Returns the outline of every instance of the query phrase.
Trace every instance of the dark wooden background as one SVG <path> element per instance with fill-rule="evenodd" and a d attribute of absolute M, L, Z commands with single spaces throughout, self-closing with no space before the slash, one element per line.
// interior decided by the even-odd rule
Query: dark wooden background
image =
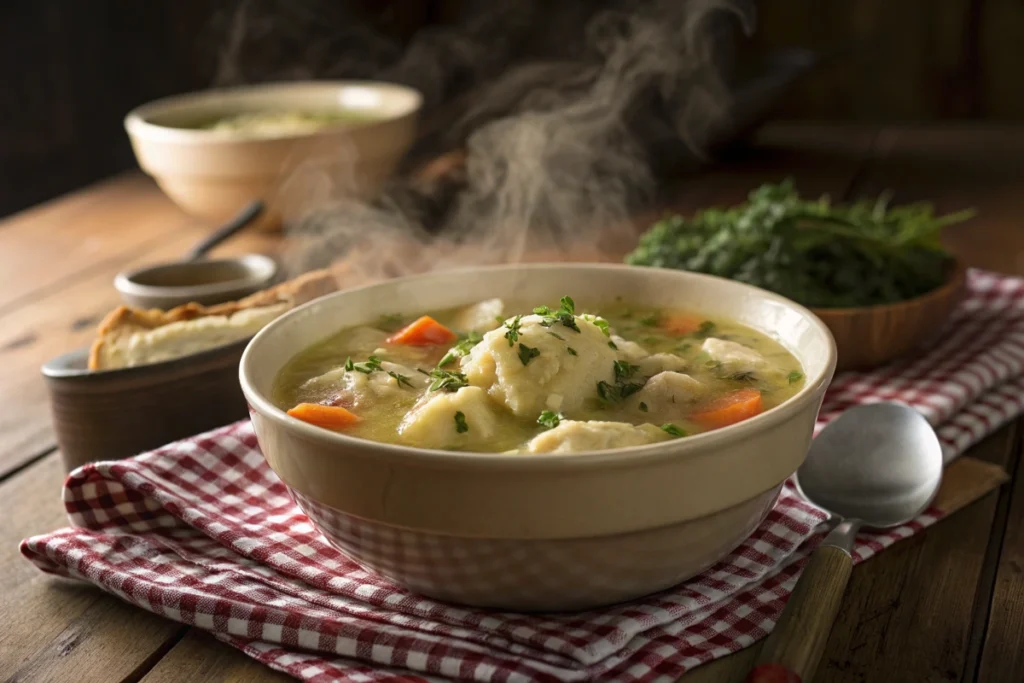
<path fill-rule="evenodd" d="M 0 3 L 0 217 L 135 165 L 122 125 L 122 118 L 131 107 L 160 96 L 207 86 L 214 72 L 218 45 L 215 18 L 225 8 L 222 2 L 194 0 L 5 0 Z M 868 122 L 907 122 L 958 119 L 1014 121 L 1024 120 L 1024 0 L 859 0 L 851 2 L 812 0 L 761 0 L 757 33 L 744 48 L 752 54 L 778 47 L 801 46 L 835 56 L 834 60 L 807 77 L 775 113 L 776 118 Z M 453 0 L 358 2 L 363 11 L 377 15 L 379 25 L 399 38 L 407 38 L 419 25 L 446 18 L 462 3 Z"/>

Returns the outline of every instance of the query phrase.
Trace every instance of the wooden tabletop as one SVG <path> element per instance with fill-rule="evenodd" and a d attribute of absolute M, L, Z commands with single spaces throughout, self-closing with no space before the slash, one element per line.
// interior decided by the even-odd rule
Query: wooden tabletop
<path fill-rule="evenodd" d="M 147 178 L 132 172 L 0 221 L 0 529 L 0 680 L 73 682 L 290 681 L 197 630 L 150 614 L 92 588 L 41 574 L 16 552 L 19 539 L 65 525 L 60 493 L 63 472 L 57 451 L 39 366 L 50 357 L 88 343 L 98 320 L 119 301 L 111 283 L 116 273 L 131 266 L 178 257 L 210 229 L 178 211 Z M 1005 426 L 969 453 L 1007 468 L 1011 483 L 910 540 L 903 541 L 856 569 L 817 678 L 830 683 L 1014 682 L 1024 681 L 1024 475 L 1020 469 L 1022 421 Z M 774 125 L 759 134 L 756 149 L 741 160 L 680 180 L 669 195 L 673 206 L 683 211 L 741 199 L 756 184 L 792 176 L 803 193 L 827 192 L 838 200 L 893 189 L 898 200 L 928 199 L 944 211 L 976 206 L 979 218 L 949 231 L 947 243 L 971 265 L 1024 276 L 1024 128 L 958 126 L 921 128 Z M 699 668 L 683 679 L 689 683 L 740 681 L 756 647 Z M 273 249 L 273 236 L 253 234 L 238 237 L 217 251 L 227 253 Z"/>

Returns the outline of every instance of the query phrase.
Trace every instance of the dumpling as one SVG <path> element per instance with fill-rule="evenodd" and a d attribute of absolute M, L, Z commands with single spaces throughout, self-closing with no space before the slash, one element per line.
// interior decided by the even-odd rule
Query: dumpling
<path fill-rule="evenodd" d="M 637 426 L 623 422 L 562 420 L 559 425 L 533 438 L 527 445 L 527 450 L 531 453 L 562 453 L 579 452 L 636 446 L 648 444 L 669 439 L 668 433 L 650 423 Z"/>
<path fill-rule="evenodd" d="M 633 362 L 640 368 L 640 373 L 646 376 L 650 377 L 666 371 L 680 372 L 687 369 L 688 365 L 686 360 L 679 356 L 667 353 L 659 353 L 639 359 Z"/>
<path fill-rule="evenodd" d="M 486 333 L 481 341 L 461 361 L 463 371 L 471 385 L 484 389 L 496 402 L 505 406 L 517 416 L 534 418 L 547 408 L 569 413 L 578 410 L 586 400 L 596 396 L 598 382 L 613 382 L 616 353 L 609 345 L 609 339 L 599 327 L 581 316 L 574 317 L 578 331 L 559 323 L 544 327 L 545 317 L 534 314 L 506 321 L 506 326 Z M 507 325 L 513 325 L 519 337 L 511 342 L 505 335 L 511 331 Z"/>
<path fill-rule="evenodd" d="M 643 388 L 635 396 L 637 406 L 641 402 L 645 403 L 649 410 L 661 410 L 675 404 L 684 404 L 691 403 L 704 397 L 708 390 L 708 386 L 686 374 L 672 371 L 666 371 L 655 375 L 649 379 Z"/>
<path fill-rule="evenodd" d="M 491 298 L 463 308 L 457 313 L 454 320 L 454 325 L 456 329 L 468 332 L 473 331 L 483 333 L 494 329 L 501 325 L 505 306 L 503 300 L 499 298 Z"/>
<path fill-rule="evenodd" d="M 340 367 L 306 381 L 300 388 L 300 392 L 314 394 L 336 405 L 358 408 L 369 405 L 378 400 L 406 396 L 411 397 L 426 387 L 430 380 L 422 374 L 403 365 L 387 361 L 381 361 L 379 367 L 368 372 Z M 355 363 L 356 367 L 368 369 L 366 363 Z"/>
<path fill-rule="evenodd" d="M 703 342 L 702 349 L 711 359 L 720 363 L 723 370 L 730 373 L 749 373 L 764 370 L 769 370 L 771 366 L 765 358 L 752 349 L 736 342 L 714 338 L 708 338 Z"/>
<path fill-rule="evenodd" d="M 427 395 L 421 403 L 406 415 L 398 429 L 399 434 L 411 443 L 426 447 L 441 448 L 485 442 L 493 437 L 499 423 L 491 399 L 480 387 L 466 386 L 453 393 L 435 392 Z"/>
<path fill-rule="evenodd" d="M 635 342 L 627 340 L 615 334 L 611 334 L 611 341 L 615 344 L 618 355 L 621 359 L 635 363 L 648 355 L 646 350 L 639 344 Z"/>

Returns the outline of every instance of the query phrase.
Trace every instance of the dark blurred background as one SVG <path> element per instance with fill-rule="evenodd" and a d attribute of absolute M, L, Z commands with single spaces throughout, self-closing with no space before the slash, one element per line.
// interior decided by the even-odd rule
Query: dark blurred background
<path fill-rule="evenodd" d="M 190 0 L 44 0 L 25 2 L 0 2 L 0 217 L 136 165 L 121 124 L 124 114 L 133 107 L 160 96 L 206 87 L 214 82 L 233 16 L 233 3 Z M 1024 0 L 859 0 L 855 2 L 824 2 L 820 0 L 773 0 L 758 2 L 757 32 L 738 46 L 743 54 L 756 56 L 785 46 L 813 49 L 825 61 L 801 79 L 770 114 L 777 119 L 892 122 L 951 120 L 1024 120 Z M 353 16 L 396 45 L 406 44 L 422 27 L 454 21 L 467 3 L 454 0 L 370 2 L 310 3 L 305 20 L 350 21 Z"/>

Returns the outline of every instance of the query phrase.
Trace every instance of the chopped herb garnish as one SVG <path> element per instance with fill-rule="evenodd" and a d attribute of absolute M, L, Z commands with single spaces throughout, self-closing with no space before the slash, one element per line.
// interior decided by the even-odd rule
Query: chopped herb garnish
<path fill-rule="evenodd" d="M 541 326 L 546 327 L 550 327 L 557 323 L 561 323 L 564 326 L 577 332 L 580 331 L 575 319 L 575 304 L 571 297 L 567 296 L 563 296 L 560 301 L 560 309 L 553 310 L 547 306 L 539 306 L 534 308 L 533 312 L 538 315 L 542 316 Z"/>
<path fill-rule="evenodd" d="M 716 326 L 715 322 L 709 321 L 704 321 L 698 326 L 697 334 L 703 337 L 707 337 L 715 330 Z"/>
<path fill-rule="evenodd" d="M 522 315 L 518 315 L 513 318 L 504 322 L 504 326 L 508 329 L 504 336 L 508 341 L 509 347 L 513 346 L 516 341 L 518 341 Z"/>
<path fill-rule="evenodd" d="M 466 339 L 459 342 L 449 350 L 439 362 L 437 367 L 442 367 L 445 365 L 469 354 L 470 350 L 482 340 L 482 336 L 477 332 L 471 330 Z"/>
<path fill-rule="evenodd" d="M 565 341 L 565 338 L 556 333 L 549 330 L 547 333 L 551 336 L 562 341 Z"/>
<path fill-rule="evenodd" d="M 388 375 L 395 379 L 400 388 L 403 384 L 411 388 L 414 387 L 408 377 L 393 371 L 387 371 Z"/>
<path fill-rule="evenodd" d="M 643 326 L 652 327 L 656 326 L 658 322 L 658 318 L 656 314 L 651 314 L 642 317 L 638 319 L 639 324 Z"/>
<path fill-rule="evenodd" d="M 353 371 L 354 369 L 354 364 L 351 358 L 352 357 L 347 357 L 345 362 L 344 367 L 346 371 Z"/>
<path fill-rule="evenodd" d="M 571 347 L 567 347 L 567 351 L 570 355 L 574 356 L 578 356 L 578 355 L 577 351 L 573 348 Z"/>
<path fill-rule="evenodd" d="M 788 376 L 788 382 L 791 384 L 795 383 L 801 380 L 803 377 L 802 373 L 795 371 L 791 371 Z"/>
<path fill-rule="evenodd" d="M 564 416 L 561 415 L 549 410 L 546 410 L 541 412 L 537 420 L 537 423 L 549 429 L 553 429 L 559 425 L 561 420 Z"/>
<path fill-rule="evenodd" d="M 596 316 L 586 314 L 581 317 L 590 322 L 600 329 L 606 337 L 610 337 L 610 326 L 607 320 Z"/>
<path fill-rule="evenodd" d="M 632 365 L 626 361 L 617 360 L 613 362 L 614 373 L 616 380 L 627 379 L 631 377 L 640 369 L 639 366 Z"/>
<path fill-rule="evenodd" d="M 434 391 L 443 390 L 447 392 L 454 392 L 463 387 L 468 386 L 468 381 L 464 373 L 448 371 L 437 368 L 426 374 L 434 380 L 429 387 L 428 391 Z"/>
<path fill-rule="evenodd" d="M 518 347 L 518 356 L 524 366 L 528 365 L 532 359 L 540 355 L 539 349 L 527 346 L 521 342 Z"/>
<path fill-rule="evenodd" d="M 466 421 L 465 414 L 461 411 L 457 411 L 454 415 L 454 419 L 457 433 L 465 433 L 469 431 L 469 427 Z"/>
<path fill-rule="evenodd" d="M 646 403 L 644 402 L 640 402 L 638 406 L 640 411 L 645 413 L 648 412 L 648 407 Z"/>
<path fill-rule="evenodd" d="M 753 371 L 741 371 L 729 375 L 728 379 L 736 381 L 750 381 L 755 379 L 757 377 Z"/>
<path fill-rule="evenodd" d="M 367 362 L 361 363 L 352 363 L 350 368 L 348 362 L 346 362 L 346 370 L 354 370 L 366 374 L 370 374 L 381 369 L 381 360 L 375 356 L 370 356 Z"/>
<path fill-rule="evenodd" d="M 614 341 L 609 341 L 608 344 L 609 347 L 615 350 L 619 349 L 618 348 Z"/>
<path fill-rule="evenodd" d="M 661 429 L 673 437 L 678 438 L 687 436 L 686 432 L 675 425 L 670 423 L 662 425 Z"/>

